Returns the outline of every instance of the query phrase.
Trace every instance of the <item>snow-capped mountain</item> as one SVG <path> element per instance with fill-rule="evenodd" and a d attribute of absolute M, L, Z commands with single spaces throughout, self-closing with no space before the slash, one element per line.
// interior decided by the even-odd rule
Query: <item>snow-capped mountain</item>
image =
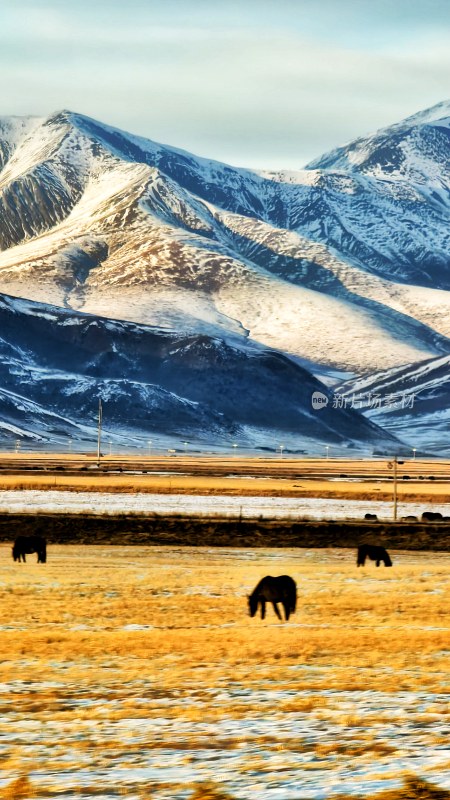
<path fill-rule="evenodd" d="M 3 166 L 0 178 L 1 237 L 0 291 L 82 311 L 190 332 L 225 335 L 231 332 L 323 366 L 359 373 L 450 352 L 447 277 L 449 251 L 448 208 L 425 196 L 404 169 L 400 177 L 342 167 L 343 156 L 336 157 L 339 169 L 332 168 L 330 156 L 325 167 L 290 173 L 257 173 L 213 162 L 118 131 L 77 114 L 62 112 L 45 120 L 3 121 Z M 415 126 L 434 139 L 438 130 L 448 160 L 448 136 L 428 121 Z M 367 148 L 377 148 L 378 139 L 367 140 Z M 392 149 L 400 147 L 395 127 Z"/>
<path fill-rule="evenodd" d="M 228 166 L 129 134 L 67 110 L 46 118 L 0 118 L 0 293 L 63 309 L 129 323 L 188 341 L 217 342 L 230 353 L 244 353 L 247 370 L 250 352 L 269 353 L 322 377 L 327 383 L 450 354 L 450 103 L 445 103 L 331 153 L 296 172 L 257 172 Z M 305 371 L 302 380 L 314 380 Z M 237 412 L 236 424 L 245 424 Z"/>
<path fill-rule="evenodd" d="M 336 395 L 343 398 L 342 407 L 357 409 L 367 417 L 418 451 L 426 451 L 448 458 L 450 454 L 450 356 L 445 356 L 381 372 L 343 383 L 335 388 Z"/>
<path fill-rule="evenodd" d="M 312 396 L 314 392 L 329 393 L 317 379 L 284 355 L 244 341 L 240 346 L 201 334 L 188 336 L 132 323 L 114 321 L 15 298 L 3 296 L 0 301 L 0 430 L 5 438 L 19 435 L 29 439 L 63 440 L 67 436 L 92 441 L 96 432 L 98 399 L 103 401 L 105 428 L 111 435 L 145 441 L 151 435 L 181 440 L 193 437 L 198 442 L 217 444 L 236 441 L 245 446 L 278 446 L 279 438 L 295 447 L 314 447 L 316 441 L 373 449 L 381 443 L 390 450 L 396 446 L 395 439 L 353 410 L 313 409 Z"/>
<path fill-rule="evenodd" d="M 370 270 L 383 277 L 434 289 L 448 290 L 450 286 L 450 254 L 448 224 L 450 208 L 450 101 L 420 113 L 369 137 L 359 139 L 313 162 L 308 167 L 323 172 L 327 181 L 347 177 L 349 193 L 358 195 L 341 208 L 339 224 L 335 230 L 325 232 L 326 243 L 336 246 L 344 256 L 356 255 Z"/>

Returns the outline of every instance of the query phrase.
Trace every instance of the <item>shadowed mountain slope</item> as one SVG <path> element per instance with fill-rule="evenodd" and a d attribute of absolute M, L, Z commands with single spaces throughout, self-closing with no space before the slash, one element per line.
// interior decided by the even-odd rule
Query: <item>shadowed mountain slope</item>
<path fill-rule="evenodd" d="M 395 441 L 356 412 L 330 408 L 314 412 L 311 399 L 314 391 L 329 393 L 321 383 L 304 369 L 283 355 L 252 344 L 238 347 L 202 334 L 186 336 L 136 324 L 109 320 L 3 296 L 0 300 L 0 419 L 4 434 L 61 439 L 69 435 L 90 439 L 95 431 L 98 399 L 103 401 L 105 426 L 110 433 L 144 440 L 149 434 L 180 438 L 193 437 L 202 442 L 224 443 L 236 439 L 244 445 L 277 445 L 280 436 L 296 442 L 310 445 L 316 440 L 349 446 L 372 447 L 382 439 L 391 448 Z"/>

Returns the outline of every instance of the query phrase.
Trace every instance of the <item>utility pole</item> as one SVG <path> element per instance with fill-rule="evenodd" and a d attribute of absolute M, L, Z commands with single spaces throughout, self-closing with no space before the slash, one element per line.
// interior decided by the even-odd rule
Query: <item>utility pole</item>
<path fill-rule="evenodd" d="M 101 442 L 102 420 L 102 403 L 100 397 L 99 399 L 98 422 L 98 427 L 97 450 L 97 466 L 99 466 L 101 455 Z"/>
<path fill-rule="evenodd" d="M 388 463 L 388 468 L 393 470 L 393 519 L 395 523 L 397 520 L 397 506 L 398 502 L 397 497 L 397 455 L 395 455 L 393 461 Z"/>
<path fill-rule="evenodd" d="M 393 514 L 394 522 L 398 521 L 397 520 L 397 456 L 394 457 L 393 473 L 394 485 L 393 510 Z"/>

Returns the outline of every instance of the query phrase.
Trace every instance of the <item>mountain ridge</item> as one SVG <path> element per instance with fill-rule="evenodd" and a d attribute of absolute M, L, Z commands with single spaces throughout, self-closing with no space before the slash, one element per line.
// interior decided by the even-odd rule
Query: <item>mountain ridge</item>
<path fill-rule="evenodd" d="M 143 291 L 157 291 L 163 304 L 166 290 L 172 297 L 182 290 L 178 303 L 178 324 L 183 315 L 183 291 L 195 292 L 210 309 L 212 316 L 237 320 L 256 340 L 302 358 L 320 361 L 320 353 L 330 353 L 330 367 L 360 371 L 378 368 L 376 351 L 383 347 L 395 365 L 448 351 L 450 328 L 446 315 L 424 311 L 415 324 L 410 313 L 417 304 L 408 285 L 399 302 L 400 286 L 374 273 L 366 262 L 363 270 L 356 259 L 341 256 L 338 250 L 315 236 L 310 224 L 296 229 L 295 197 L 315 190 L 325 176 L 303 172 L 304 184 L 281 183 L 253 172 L 194 157 L 182 151 L 128 135 L 71 112 L 55 114 L 31 132 L 22 162 L 18 144 L 15 151 L 16 179 L 24 166 L 26 203 L 22 217 L 16 203 L 9 207 L 8 192 L 21 197 L 21 187 L 8 179 L 8 164 L 0 174 L 3 243 L 0 255 L 0 291 L 102 314 L 105 294 L 114 294 L 110 307 L 120 307 L 122 289 L 139 286 L 130 305 L 136 305 L 135 320 L 150 323 L 159 316 L 156 307 L 142 316 L 138 306 Z M 302 309 L 312 307 L 313 315 L 328 317 L 339 330 L 341 317 L 349 316 L 360 337 L 366 324 L 374 332 L 379 328 L 380 344 L 371 353 L 370 335 L 366 337 L 368 363 L 361 363 L 361 349 L 350 353 L 341 336 L 333 342 L 326 340 L 311 354 L 313 343 L 307 338 L 304 348 L 301 340 L 312 320 L 307 317 L 302 327 Z M 292 308 L 283 324 L 277 319 L 271 303 L 267 304 L 267 288 L 271 282 L 279 304 Z M 387 311 L 407 333 L 403 345 L 397 344 L 404 336 L 387 335 L 383 318 Z M 29 177 L 30 152 L 33 156 L 50 146 L 49 161 L 35 165 Z M 103 137 L 79 140 L 78 129 L 103 130 Z M 40 178 L 47 203 L 30 204 Z M 138 142 L 141 161 L 134 162 L 128 146 Z M 253 313 L 255 291 L 258 296 L 258 313 Z M 119 309 L 118 318 L 130 318 L 130 314 Z M 231 208 L 224 209 L 225 200 L 232 196 Z M 236 302 L 241 290 L 246 303 Z M 300 336 L 292 320 L 297 316 Z M 34 139 L 44 126 L 43 138 Z M 6 223 L 10 211 L 12 231 Z M 8 246 L 14 233 L 16 244 Z M 237 284 L 238 293 L 228 291 Z M 109 151 L 102 150 L 107 139 Z"/>
<path fill-rule="evenodd" d="M 0 118 L 0 293 L 64 309 L 157 328 L 184 336 L 203 336 L 244 350 L 250 345 L 277 352 L 331 384 L 344 374 L 350 379 L 450 354 L 450 103 L 444 103 L 325 155 L 297 172 L 272 172 L 234 167 L 139 137 L 65 109 L 46 118 Z"/>

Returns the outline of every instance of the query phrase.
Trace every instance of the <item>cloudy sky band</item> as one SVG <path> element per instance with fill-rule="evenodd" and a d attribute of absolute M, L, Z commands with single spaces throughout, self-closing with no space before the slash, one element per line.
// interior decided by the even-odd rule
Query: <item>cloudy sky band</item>
<path fill-rule="evenodd" d="M 69 108 L 133 132 L 207 156 L 250 167 L 297 168 L 327 150 L 450 97 L 450 6 L 440 0 L 371 0 L 246 0 L 225 2 L 216 8 L 204 0 L 131 0 L 126 4 L 107 0 L 81 0 L 75 5 L 52 0 L 24 0 L 20 3 L 3 0 L 0 9 L 0 67 L 3 78 L 1 114 L 48 114 L 60 108 Z"/>

